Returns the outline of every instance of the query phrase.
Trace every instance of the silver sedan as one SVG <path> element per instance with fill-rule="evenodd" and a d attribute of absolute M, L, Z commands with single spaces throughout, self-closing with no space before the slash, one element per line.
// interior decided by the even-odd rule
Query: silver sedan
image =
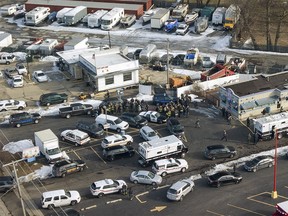
<path fill-rule="evenodd" d="M 137 171 L 134 171 L 132 172 L 130 177 L 130 181 L 136 184 L 139 183 L 146 184 L 150 184 L 154 186 L 160 185 L 162 181 L 162 177 L 159 175 L 153 173 L 149 171 L 141 170 Z"/>

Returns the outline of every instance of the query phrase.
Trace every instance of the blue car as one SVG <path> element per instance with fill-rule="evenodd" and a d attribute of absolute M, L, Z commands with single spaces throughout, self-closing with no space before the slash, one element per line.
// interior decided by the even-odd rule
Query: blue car
<path fill-rule="evenodd" d="M 153 96 L 153 103 L 154 105 L 161 104 L 166 104 L 172 102 L 170 101 L 176 102 L 177 100 L 177 98 L 173 98 L 166 94 L 160 94 L 158 95 L 159 94 Z"/>
<path fill-rule="evenodd" d="M 178 26 L 178 21 L 177 19 L 173 20 L 175 19 L 170 19 L 166 21 L 165 24 L 164 28 L 165 32 L 170 33 L 176 31 L 176 30 Z"/>
<path fill-rule="evenodd" d="M 17 127 L 18 128 L 22 126 L 22 125 L 33 124 L 38 124 L 40 119 L 41 119 L 41 115 L 37 113 L 34 113 L 23 112 L 19 113 L 11 114 L 10 119 L 9 117 L 9 122 L 13 127 Z"/>

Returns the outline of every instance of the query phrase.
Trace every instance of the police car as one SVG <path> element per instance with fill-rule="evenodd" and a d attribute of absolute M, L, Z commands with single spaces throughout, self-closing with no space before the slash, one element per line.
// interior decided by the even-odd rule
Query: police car
<path fill-rule="evenodd" d="M 184 159 L 177 159 L 172 158 L 168 159 L 164 159 L 156 160 L 153 164 L 152 168 L 153 172 L 163 177 L 167 175 L 168 174 L 176 172 L 185 172 L 188 168 L 188 164 L 186 160 Z"/>
<path fill-rule="evenodd" d="M 145 118 L 150 122 L 158 123 L 161 124 L 166 122 L 168 118 L 167 116 L 163 115 L 156 111 L 149 111 L 145 112 L 140 112 L 140 114 L 139 115 L 144 117 Z"/>
<path fill-rule="evenodd" d="M 11 100 L 1 100 L 0 103 L 0 112 L 10 110 L 23 110 L 27 106 L 25 101 Z"/>
<path fill-rule="evenodd" d="M 127 185 L 125 181 L 121 180 L 104 179 L 104 180 L 97 181 L 92 183 L 90 187 L 90 190 L 93 196 L 101 197 L 106 194 L 110 194 L 114 193 L 121 192 L 126 189 L 127 189 Z"/>

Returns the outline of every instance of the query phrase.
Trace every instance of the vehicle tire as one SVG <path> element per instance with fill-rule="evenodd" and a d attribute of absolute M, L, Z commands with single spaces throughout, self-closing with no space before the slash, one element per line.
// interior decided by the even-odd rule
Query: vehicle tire
<path fill-rule="evenodd" d="M 19 110 L 23 110 L 24 109 L 21 105 L 18 109 Z"/>
<path fill-rule="evenodd" d="M 271 163 L 269 163 L 268 166 L 270 168 L 274 165 Z"/>
<path fill-rule="evenodd" d="M 160 175 L 163 177 L 165 177 L 167 174 L 167 172 L 164 172 Z"/>
<path fill-rule="evenodd" d="M 162 124 L 164 122 L 161 120 L 159 120 L 159 124 Z"/>
<path fill-rule="evenodd" d="M 104 126 L 101 124 L 97 125 L 102 128 L 104 131 Z"/>
<path fill-rule="evenodd" d="M 50 106 L 52 104 L 48 103 L 47 102 L 46 106 Z"/>
<path fill-rule="evenodd" d="M 258 170 L 255 168 L 253 168 L 252 171 L 255 172 Z"/>
<path fill-rule="evenodd" d="M 181 203 L 183 200 L 183 196 L 181 196 L 179 200 Z"/>
<path fill-rule="evenodd" d="M 215 160 L 216 159 L 214 155 L 211 159 L 211 160 Z"/>
<path fill-rule="evenodd" d="M 109 161 L 114 161 L 115 159 L 115 158 L 112 154 L 109 159 L 111 160 Z"/>
<path fill-rule="evenodd" d="M 60 176 L 63 178 L 66 177 L 66 173 L 64 173 Z"/>
<path fill-rule="evenodd" d="M 18 123 L 16 125 L 17 128 L 21 127 L 21 125 L 22 124 Z"/>
<path fill-rule="evenodd" d="M 234 184 L 239 184 L 240 182 L 240 180 L 238 180 L 234 182 L 236 183 Z"/>
<path fill-rule="evenodd" d="M 133 181 L 134 184 L 138 184 L 138 181 L 136 180 Z"/>
<path fill-rule="evenodd" d="M 8 61 L 7 60 L 6 65 L 9 65 L 11 63 Z"/>
<path fill-rule="evenodd" d="M 64 101 L 63 99 L 63 103 L 66 103 L 67 102 L 66 98 Z"/>
<path fill-rule="evenodd" d="M 133 155 L 134 154 L 130 152 L 129 155 L 129 157 L 132 157 Z"/>
<path fill-rule="evenodd" d="M 66 117 L 68 119 L 72 116 L 69 114 L 67 114 Z"/>
<path fill-rule="evenodd" d="M 127 141 L 127 145 L 131 145 L 133 143 L 129 141 L 128 143 Z"/>
<path fill-rule="evenodd" d="M 141 128 L 141 125 L 137 124 L 139 125 L 136 125 L 136 128 L 139 129 Z"/>
<path fill-rule="evenodd" d="M 39 120 L 37 119 L 33 122 L 36 124 L 40 123 L 39 122 Z"/>
<path fill-rule="evenodd" d="M 71 201 L 70 205 L 73 206 L 78 202 L 76 200 L 72 200 L 74 201 Z"/>
<path fill-rule="evenodd" d="M 181 158 L 185 158 L 186 153 L 184 152 L 182 152 L 180 156 Z"/>
<path fill-rule="evenodd" d="M 277 138 L 280 139 L 283 137 L 282 133 L 278 133 Z"/>
<path fill-rule="evenodd" d="M 82 172 L 84 169 L 84 167 L 80 167 L 79 172 Z"/>
<path fill-rule="evenodd" d="M 87 115 L 91 115 L 91 111 L 87 111 Z"/>
<path fill-rule="evenodd" d="M 98 199 L 99 198 L 103 197 L 104 194 L 103 193 L 99 193 L 98 195 Z"/>
<path fill-rule="evenodd" d="M 61 139 L 63 141 L 65 141 L 65 137 L 62 136 Z"/>
<path fill-rule="evenodd" d="M 216 186 L 218 189 L 221 185 L 221 183 L 219 181 Z"/>
<path fill-rule="evenodd" d="M 122 129 L 118 128 L 115 130 L 119 133 L 122 131 L 120 130 Z"/>
<path fill-rule="evenodd" d="M 155 187 L 157 187 L 158 186 L 156 182 L 152 182 L 152 186 Z"/>
<path fill-rule="evenodd" d="M 48 209 L 50 209 L 50 210 L 55 208 L 56 207 L 52 204 L 50 204 L 49 206 L 48 204 Z"/>
<path fill-rule="evenodd" d="M 79 145 L 76 141 L 75 144 L 76 147 Z"/>
<path fill-rule="evenodd" d="M 181 170 L 182 174 L 183 173 L 187 170 L 186 169 L 184 166 Z"/>
<path fill-rule="evenodd" d="M 232 158 L 236 155 L 232 154 L 231 153 L 230 158 Z"/>

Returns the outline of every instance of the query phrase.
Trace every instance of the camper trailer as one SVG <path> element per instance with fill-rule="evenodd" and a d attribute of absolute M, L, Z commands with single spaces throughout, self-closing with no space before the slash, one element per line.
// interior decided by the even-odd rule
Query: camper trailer
<path fill-rule="evenodd" d="M 188 12 L 188 6 L 189 8 L 188 4 L 180 4 L 178 5 L 173 9 L 171 17 L 173 19 L 177 19 L 179 21 L 183 21 Z"/>
<path fill-rule="evenodd" d="M 227 8 L 223 7 L 217 7 L 212 16 L 212 24 L 215 25 L 223 25 L 223 24 L 225 20 L 225 15 Z"/>
<path fill-rule="evenodd" d="M 152 54 L 157 48 L 155 44 L 149 44 L 140 52 L 139 57 L 139 62 L 143 64 L 148 63 L 151 61 L 152 56 L 151 56 Z"/>
<path fill-rule="evenodd" d="M 88 17 L 88 27 L 91 28 L 96 28 L 101 26 L 101 18 L 109 11 L 105 10 L 97 10 L 95 13 Z"/>
<path fill-rule="evenodd" d="M 124 17 L 124 8 L 113 8 L 112 10 L 107 13 L 102 17 L 101 28 L 103 30 L 110 30 L 119 23 L 122 17 Z"/>
<path fill-rule="evenodd" d="M 12 16 L 17 10 L 17 6 L 15 5 L 7 5 L 0 8 L 1 17 L 2 16 Z"/>
<path fill-rule="evenodd" d="M 78 23 L 83 18 L 87 15 L 87 7 L 83 6 L 78 6 L 68 12 L 64 14 L 64 23 L 68 26 L 74 25 Z"/>
<path fill-rule="evenodd" d="M 169 19 L 170 14 L 170 10 L 162 8 L 158 10 L 151 18 L 151 28 L 154 29 L 160 29 L 164 26 L 165 22 Z"/>
<path fill-rule="evenodd" d="M 26 13 L 25 16 L 25 24 L 27 25 L 35 25 L 33 26 L 37 25 L 46 19 L 47 19 L 50 13 L 50 8 L 48 7 L 37 7 L 32 10 Z"/>
<path fill-rule="evenodd" d="M 73 9 L 71 8 L 63 8 L 59 11 L 58 11 L 56 16 L 58 24 L 59 23 L 63 23 L 64 21 L 64 15 L 71 10 Z"/>

